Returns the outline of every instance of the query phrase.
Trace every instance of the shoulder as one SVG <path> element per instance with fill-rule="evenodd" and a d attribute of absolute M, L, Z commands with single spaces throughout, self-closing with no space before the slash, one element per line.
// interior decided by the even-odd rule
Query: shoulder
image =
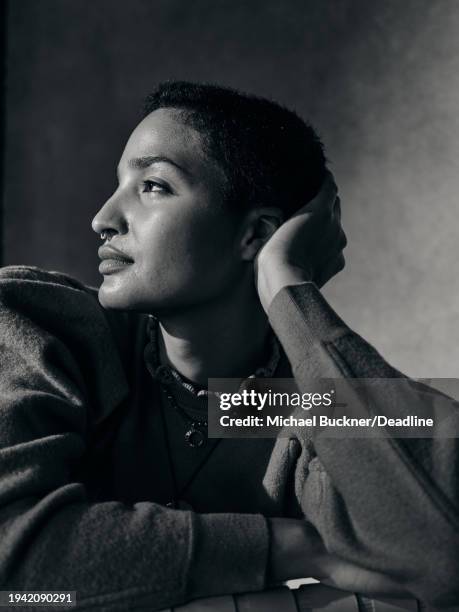
<path fill-rule="evenodd" d="M 16 321 L 23 324 L 25 319 L 44 330 L 69 338 L 73 335 L 73 330 L 77 327 L 80 333 L 86 331 L 95 334 L 94 341 L 107 326 L 107 318 L 97 298 L 97 290 L 64 273 L 46 270 L 32 266 L 17 265 L 0 268 L 0 298 L 2 318 L 8 317 L 10 326 Z"/>
<path fill-rule="evenodd" d="M 61 272 L 48 270 L 34 266 L 24 265 L 10 265 L 8 266 L 0 267 L 0 280 L 3 281 L 13 280 L 20 281 L 30 281 L 50 283 L 79 287 L 85 287 L 85 285 L 71 276 Z"/>
<path fill-rule="evenodd" d="M 105 310 L 98 301 L 98 288 L 87 285 L 64 272 L 46 270 L 35 266 L 15 265 L 0 268 L 0 301 L 4 310 L 19 316 L 30 315 L 33 320 L 38 320 L 57 329 L 61 327 L 71 331 L 72 323 L 87 324 L 90 328 L 101 327 L 121 335 L 124 328 L 140 317 L 134 313 Z"/>
<path fill-rule="evenodd" d="M 14 265 L 0 268 L 0 298 L 5 305 L 24 304 L 25 297 L 34 296 L 34 308 L 40 307 L 40 299 L 46 298 L 45 303 L 50 305 L 48 298 L 75 295 L 79 293 L 85 293 L 97 299 L 97 289 L 86 286 L 76 279 L 61 272 L 45 270 L 34 266 Z"/>
<path fill-rule="evenodd" d="M 134 340 L 144 321 L 140 315 L 134 313 L 105 310 L 98 301 L 97 290 L 62 272 L 45 270 L 37 267 L 20 265 L 0 268 L 0 333 L 5 350 L 15 355 L 16 363 L 19 355 L 47 364 L 46 368 L 54 367 L 71 358 L 77 365 L 88 389 L 94 391 L 105 404 L 111 398 L 115 403 L 128 393 L 130 375 L 128 371 L 129 362 L 135 349 Z"/>

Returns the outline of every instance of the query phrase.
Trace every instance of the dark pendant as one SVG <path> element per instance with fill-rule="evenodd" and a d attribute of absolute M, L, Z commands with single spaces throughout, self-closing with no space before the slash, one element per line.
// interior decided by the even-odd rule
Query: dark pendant
<path fill-rule="evenodd" d="M 199 428 L 193 423 L 190 428 L 185 435 L 185 440 L 191 447 L 196 448 L 202 447 L 206 442 L 207 438 L 205 432 Z"/>

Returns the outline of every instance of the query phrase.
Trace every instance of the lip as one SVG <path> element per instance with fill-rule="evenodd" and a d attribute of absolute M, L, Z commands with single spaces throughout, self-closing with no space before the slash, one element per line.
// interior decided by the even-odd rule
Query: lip
<path fill-rule="evenodd" d="M 117 258 L 107 258 L 102 261 L 99 266 L 99 272 L 104 275 L 110 275 L 123 270 L 134 263 L 125 259 Z"/>
<path fill-rule="evenodd" d="M 103 275 L 109 275 L 123 270 L 134 262 L 132 258 L 120 249 L 118 249 L 112 245 L 105 244 L 98 249 L 99 258 L 102 260 L 99 266 L 99 273 Z"/>
<path fill-rule="evenodd" d="M 126 262 L 133 263 L 133 259 L 126 253 L 119 249 L 118 249 L 111 245 L 102 245 L 98 250 L 98 255 L 100 259 L 105 260 L 117 260 Z"/>

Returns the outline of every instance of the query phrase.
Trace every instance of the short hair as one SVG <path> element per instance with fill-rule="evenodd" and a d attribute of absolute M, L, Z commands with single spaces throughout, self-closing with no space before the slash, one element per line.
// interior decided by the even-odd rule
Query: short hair
<path fill-rule="evenodd" d="M 316 195 L 325 176 L 326 162 L 323 146 L 314 129 L 294 112 L 270 100 L 212 84 L 173 81 L 162 83 L 145 99 L 144 116 L 160 108 L 173 108 L 183 112 L 181 119 L 200 133 L 207 154 L 217 162 L 226 177 L 223 196 L 234 206 L 244 209 L 257 206 L 278 206 L 287 218 Z"/>

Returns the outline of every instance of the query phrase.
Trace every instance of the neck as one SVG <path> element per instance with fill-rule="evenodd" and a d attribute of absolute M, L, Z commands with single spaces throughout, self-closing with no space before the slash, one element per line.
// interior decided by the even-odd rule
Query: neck
<path fill-rule="evenodd" d="M 267 357 L 267 344 L 270 331 L 269 322 L 256 293 L 255 287 L 241 287 L 223 298 L 190 308 L 180 314 L 160 317 L 159 354 L 162 363 L 167 363 L 173 367 L 182 375 L 198 385 L 207 386 L 208 378 L 236 378 L 250 376 L 258 366 L 263 365 Z"/>

